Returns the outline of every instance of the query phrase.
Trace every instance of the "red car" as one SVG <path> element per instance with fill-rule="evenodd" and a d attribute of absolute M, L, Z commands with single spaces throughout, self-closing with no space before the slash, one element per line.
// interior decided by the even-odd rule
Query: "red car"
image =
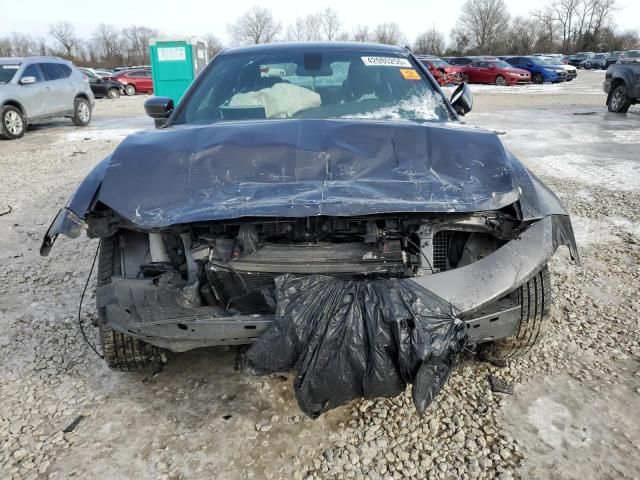
<path fill-rule="evenodd" d="M 445 61 L 438 57 L 431 57 L 419 56 L 418 59 L 426 66 L 430 73 L 438 83 L 440 86 L 449 85 L 456 85 L 462 82 L 462 78 L 461 73 L 458 72 L 462 69 L 459 67 L 450 65 Z"/>
<path fill-rule="evenodd" d="M 461 67 L 464 81 L 470 83 L 485 83 L 499 85 L 499 86 L 525 84 L 531 82 L 531 74 L 526 70 L 515 68 L 505 61 L 497 60 L 480 60 Z"/>
<path fill-rule="evenodd" d="M 117 81 L 123 85 L 125 93 L 130 96 L 134 95 L 137 93 L 153 93 L 153 85 L 151 71 L 146 69 L 134 69 L 130 70 L 124 70 L 116 73 L 107 79 Z"/>

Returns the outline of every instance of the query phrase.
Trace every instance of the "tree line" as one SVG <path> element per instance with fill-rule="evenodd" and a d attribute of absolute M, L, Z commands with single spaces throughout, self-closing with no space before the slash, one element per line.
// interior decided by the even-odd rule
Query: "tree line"
<path fill-rule="evenodd" d="M 370 42 L 409 46 L 417 54 L 454 55 L 487 54 L 573 53 L 577 51 L 607 51 L 640 48 L 640 34 L 636 31 L 620 32 L 614 22 L 614 15 L 619 9 L 616 0 L 554 0 L 525 17 L 510 15 L 504 0 L 467 0 L 463 6 L 456 23 L 448 37 L 434 25 L 418 35 L 411 44 L 398 22 L 386 22 L 374 26 L 364 25 L 347 26 L 336 10 L 328 8 L 297 18 L 289 25 L 284 25 L 266 8 L 255 6 L 227 26 L 227 33 L 233 45 L 259 44 L 280 41 L 345 41 Z M 58 22 L 51 25 L 47 36 L 37 37 L 16 32 L 0 37 L 0 57 L 43 55 L 55 55 L 70 59 L 77 64 L 98 67 L 110 67 L 149 64 L 149 40 L 162 34 L 156 29 L 135 24 L 121 29 L 103 23 L 99 24 L 88 39 L 80 37 L 70 22 Z M 218 36 L 212 33 L 203 34 L 210 59 L 224 47 Z"/>

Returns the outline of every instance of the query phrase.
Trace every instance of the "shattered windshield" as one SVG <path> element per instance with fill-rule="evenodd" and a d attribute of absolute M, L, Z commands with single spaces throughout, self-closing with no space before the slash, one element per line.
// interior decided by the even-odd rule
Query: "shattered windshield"
<path fill-rule="evenodd" d="M 0 66 L 0 84 L 5 84 L 10 82 L 20 66 L 17 64 L 4 64 Z"/>
<path fill-rule="evenodd" d="M 271 52 L 220 56 L 193 93 L 177 113 L 174 124 L 265 119 L 302 118 L 309 119 L 332 119 L 339 118 L 423 121 L 443 121 L 452 119 L 442 97 L 409 56 L 378 52 L 374 55 L 366 55 L 367 51 L 306 51 L 297 49 L 286 52 Z"/>

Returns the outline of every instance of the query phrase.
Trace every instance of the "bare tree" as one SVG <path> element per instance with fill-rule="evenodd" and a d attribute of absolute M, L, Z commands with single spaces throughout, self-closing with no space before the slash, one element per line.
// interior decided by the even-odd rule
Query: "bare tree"
<path fill-rule="evenodd" d="M 470 37 L 466 30 L 457 27 L 452 30 L 450 35 L 451 41 L 449 50 L 451 54 L 457 55 L 461 55 L 466 53 L 470 47 L 471 43 Z"/>
<path fill-rule="evenodd" d="M 615 0 L 597 0 L 590 23 L 591 30 L 595 38 L 598 38 L 602 29 L 610 26 L 612 22 L 612 15 L 614 11 L 619 10 Z"/>
<path fill-rule="evenodd" d="M 336 39 L 336 38 L 340 33 L 341 21 L 338 14 L 333 8 L 327 7 L 326 9 L 318 14 L 323 35 L 325 40 L 331 41 Z"/>
<path fill-rule="evenodd" d="M 110 67 L 114 67 L 122 64 L 124 59 L 123 50 L 123 43 L 121 38 L 117 29 L 111 25 L 100 24 L 93 33 L 92 42 L 93 47 L 97 50 L 98 54 L 102 60 L 102 63 Z"/>
<path fill-rule="evenodd" d="M 13 55 L 13 51 L 11 41 L 9 37 L 0 37 L 0 57 L 10 57 Z"/>
<path fill-rule="evenodd" d="M 12 55 L 17 56 L 31 56 L 39 54 L 38 43 L 32 37 L 28 35 L 15 32 L 12 32 L 10 36 L 10 43 L 12 47 Z"/>
<path fill-rule="evenodd" d="M 372 40 L 377 43 L 393 45 L 399 45 L 407 42 L 406 41 L 405 37 L 402 33 L 398 24 L 394 22 L 389 23 L 385 23 L 377 25 L 372 34 Z"/>
<path fill-rule="evenodd" d="M 216 56 L 219 52 L 223 50 L 224 47 L 218 37 L 211 33 L 204 35 L 204 38 L 206 45 L 208 59 L 210 60 Z"/>
<path fill-rule="evenodd" d="M 372 39 L 372 34 L 369 29 L 368 25 L 358 25 L 353 29 L 352 40 L 358 42 L 370 42 Z"/>
<path fill-rule="evenodd" d="M 296 41 L 300 42 L 305 41 L 318 41 L 322 39 L 321 24 L 320 13 L 310 14 L 304 17 L 297 17 L 294 23 L 287 28 L 286 39 L 290 41 Z"/>
<path fill-rule="evenodd" d="M 52 24 L 50 27 L 49 31 L 51 35 L 59 44 L 63 48 L 65 53 L 68 58 L 72 57 L 74 47 L 78 44 L 79 41 L 75 34 L 75 28 L 68 22 L 65 21 Z"/>
<path fill-rule="evenodd" d="M 269 43 L 274 41 L 281 30 L 281 24 L 274 19 L 270 10 L 256 6 L 253 6 L 251 10 L 240 16 L 235 23 L 227 26 L 229 34 L 235 45 Z"/>
<path fill-rule="evenodd" d="M 158 36 L 158 31 L 149 27 L 134 25 L 122 29 L 122 43 L 127 52 L 127 61 L 131 64 L 149 64 L 149 46 L 151 38 Z"/>
<path fill-rule="evenodd" d="M 494 51 L 498 48 L 508 29 L 510 16 L 506 6 L 504 0 L 467 0 L 462 9 L 457 25 L 457 29 L 465 32 L 472 41 L 472 46 L 478 51 L 484 53 L 489 53 Z"/>
<path fill-rule="evenodd" d="M 434 24 L 430 29 L 418 35 L 413 46 L 414 53 L 419 54 L 426 54 L 443 55 L 445 48 L 445 39 L 443 34 L 435 28 Z"/>
<path fill-rule="evenodd" d="M 562 34 L 562 53 L 568 53 L 571 48 L 571 44 L 573 32 L 573 23 L 577 7 L 580 0 L 558 0 L 551 5 L 554 12 L 556 21 Z"/>
<path fill-rule="evenodd" d="M 507 38 L 508 39 L 504 53 L 524 55 L 531 54 L 536 46 L 541 35 L 540 31 L 542 27 L 536 19 L 532 17 L 525 18 L 521 17 L 515 17 L 512 22 Z"/>
<path fill-rule="evenodd" d="M 555 15 L 552 7 L 549 5 L 543 9 L 535 11 L 530 14 L 533 20 L 537 23 L 538 33 L 534 49 L 543 52 L 550 52 L 555 50 L 556 28 Z"/>

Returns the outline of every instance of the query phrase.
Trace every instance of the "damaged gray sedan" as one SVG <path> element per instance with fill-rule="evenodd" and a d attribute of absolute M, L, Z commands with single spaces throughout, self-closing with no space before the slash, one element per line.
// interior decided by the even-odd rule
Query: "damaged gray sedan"
<path fill-rule="evenodd" d="M 459 118 L 471 109 L 471 95 L 463 84 L 448 101 L 425 67 L 408 51 L 394 46 L 337 43 L 276 44 L 230 49 L 219 54 L 198 77 L 176 109 L 169 98 L 153 97 L 144 105 L 160 129 L 130 135 L 87 176 L 49 228 L 40 253 L 47 255 L 58 235 L 100 237 L 97 296 L 98 326 L 104 357 L 111 368 L 127 371 L 142 369 L 159 360 L 164 349 L 179 352 L 203 346 L 252 344 L 269 328 L 278 309 L 274 286 L 283 275 L 334 277 L 344 279 L 396 279 L 443 299 L 466 326 L 466 344 L 492 359 L 506 359 L 533 346 L 549 311 L 552 294 L 547 264 L 559 245 L 568 246 L 572 259 L 579 261 L 570 218 L 556 196 L 503 147 L 496 134 L 461 125 Z"/>

